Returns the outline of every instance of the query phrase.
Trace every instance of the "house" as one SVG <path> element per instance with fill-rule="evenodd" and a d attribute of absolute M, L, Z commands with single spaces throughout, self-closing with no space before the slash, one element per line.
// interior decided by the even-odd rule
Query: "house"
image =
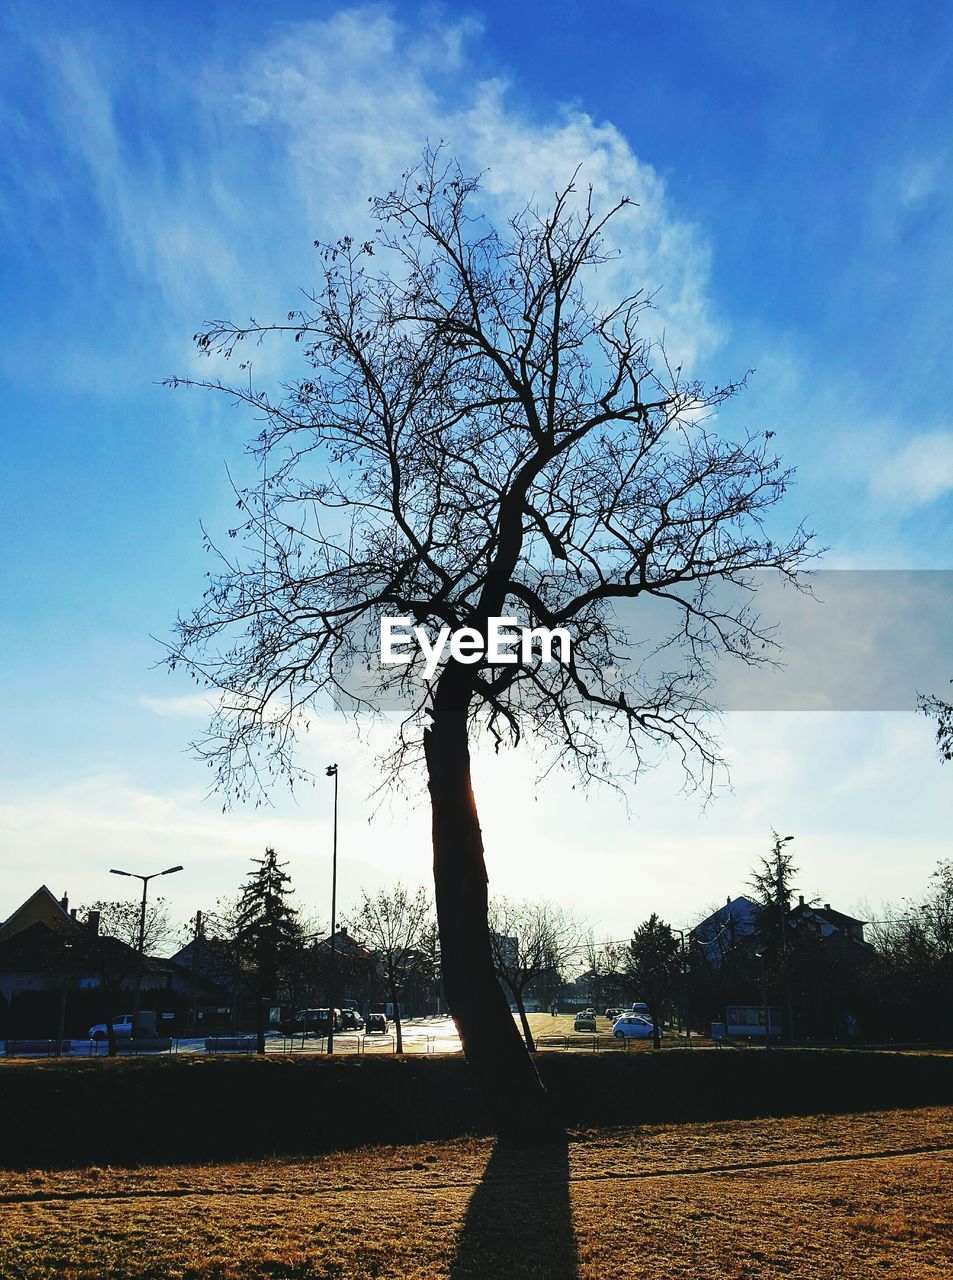
<path fill-rule="evenodd" d="M 804 896 L 800 894 L 798 906 L 789 913 L 788 921 L 792 929 L 803 927 L 813 930 L 820 939 L 840 938 L 865 947 L 869 947 L 864 938 L 864 927 L 866 922 L 835 910 L 827 903 L 822 908 L 806 902 Z"/>
<path fill-rule="evenodd" d="M 69 908 L 67 895 L 58 900 L 43 884 L 0 924 L 0 1036 L 54 1037 L 65 1010 L 66 1037 L 83 1037 L 90 1025 L 127 1010 L 137 983 L 148 994 L 149 1007 L 166 1012 L 179 1013 L 184 1002 L 175 989 L 183 981 L 169 961 L 147 956 L 140 960 L 137 950 L 121 940 L 101 933 L 99 912 L 91 911 L 85 921 L 78 920 L 76 910 Z"/>
<path fill-rule="evenodd" d="M 725 904 L 709 915 L 693 928 L 690 935 L 691 940 L 699 949 L 710 968 L 717 969 L 739 950 L 746 951 L 756 949 L 758 903 L 743 895 L 734 898 L 728 897 Z"/>

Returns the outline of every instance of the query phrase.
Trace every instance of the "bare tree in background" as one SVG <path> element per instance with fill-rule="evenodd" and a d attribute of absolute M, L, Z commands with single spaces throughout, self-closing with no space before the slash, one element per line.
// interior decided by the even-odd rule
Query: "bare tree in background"
<path fill-rule="evenodd" d="M 560 980 L 567 965 L 578 956 L 582 929 L 569 912 L 547 901 L 513 901 L 505 898 L 491 900 L 489 907 L 490 941 L 494 967 L 498 978 L 510 994 L 517 1008 L 527 1049 L 531 1052 L 536 1048 L 527 1017 L 524 1000 L 528 988 L 547 974 L 553 974 Z"/>
<path fill-rule="evenodd" d="M 90 912 L 99 913 L 99 931 L 104 935 L 117 938 L 131 948 L 138 951 L 141 905 L 138 899 L 121 900 L 102 900 L 78 907 L 78 916 L 88 919 Z M 176 930 L 170 918 L 167 900 L 160 896 L 148 900 L 146 907 L 143 949 L 145 955 L 153 954 L 165 948 L 175 940 Z"/>
<path fill-rule="evenodd" d="M 745 603 L 718 604 L 712 587 L 724 581 L 750 590 L 753 570 L 775 570 L 791 579 L 810 554 L 803 529 L 778 542 L 761 524 L 791 481 L 762 433 L 729 440 L 711 417 L 740 387 L 733 382 L 709 388 L 685 375 L 639 329 L 650 300 L 641 290 L 604 309 L 587 300 L 583 283 L 606 259 L 605 224 L 630 210 L 626 197 L 602 213 L 569 182 L 547 212 L 527 207 L 498 231 L 478 215 L 479 186 L 436 150 L 371 207 L 379 227 L 374 243 L 321 246 L 321 282 L 282 324 L 211 322 L 196 336 L 198 350 L 221 361 L 270 336 L 284 336 L 301 351 L 304 375 L 275 394 L 254 388 L 246 361 L 238 381 L 169 379 L 217 391 L 248 407 L 259 424 L 249 447 L 264 473 L 262 481 L 237 492 L 241 520 L 217 558 L 202 605 L 180 621 L 170 666 L 185 665 L 199 683 L 220 690 L 219 709 L 199 749 L 225 798 L 246 796 L 278 774 L 296 781 L 295 730 L 306 726 L 309 709 L 335 704 L 359 717 L 399 694 L 409 707 L 384 773 L 409 787 L 415 765 L 424 767 L 431 802 L 435 886 L 445 993 L 469 1061 L 501 1135 L 512 1141 L 544 1140 L 558 1132 L 544 1089 L 515 1026 L 492 963 L 484 849 L 470 775 L 470 743 L 486 731 L 498 748 L 525 739 L 543 761 L 552 748 L 568 768 L 620 786 L 667 745 L 674 748 L 692 781 L 710 787 L 721 758 L 708 732 L 705 690 L 713 657 L 727 653 L 751 663 L 765 659 L 769 637 Z M 426 680 L 419 665 L 379 667 L 380 619 L 397 615 L 430 629 L 470 627 L 486 639 L 490 617 L 518 616 L 528 626 L 571 629 L 570 660 L 504 665 L 448 659 Z M 624 664 L 636 650 L 615 609 L 623 602 L 674 619 L 649 671 Z"/>
<path fill-rule="evenodd" d="M 399 882 L 390 892 L 383 890 L 372 897 L 365 893 L 361 904 L 351 918 L 348 926 L 355 939 L 371 953 L 378 977 L 386 989 L 393 1008 L 397 1054 L 403 1051 L 400 1003 L 401 989 L 414 972 L 425 970 L 431 943 L 430 932 L 432 910 L 428 892 L 421 886 L 413 895 Z"/>
<path fill-rule="evenodd" d="M 625 974 L 627 951 L 625 944 L 608 939 L 599 942 L 596 938 L 594 931 L 589 929 L 584 942 L 584 950 L 590 989 L 589 998 L 597 1012 L 610 1004 L 616 1004 L 622 999 L 627 980 Z"/>

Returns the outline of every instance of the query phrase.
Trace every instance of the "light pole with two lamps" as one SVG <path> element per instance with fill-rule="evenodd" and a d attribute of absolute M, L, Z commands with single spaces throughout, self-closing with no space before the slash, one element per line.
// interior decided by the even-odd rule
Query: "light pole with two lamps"
<path fill-rule="evenodd" d="M 133 1020 L 133 1033 L 137 1040 L 139 1036 L 138 1018 L 140 1010 L 142 975 L 144 956 L 145 923 L 148 885 L 151 879 L 181 871 L 183 866 L 177 865 L 162 871 L 145 875 L 118 869 L 110 869 L 110 874 L 140 879 L 142 883 L 142 892 L 138 932 L 137 955 L 137 977 L 134 997 Z"/>

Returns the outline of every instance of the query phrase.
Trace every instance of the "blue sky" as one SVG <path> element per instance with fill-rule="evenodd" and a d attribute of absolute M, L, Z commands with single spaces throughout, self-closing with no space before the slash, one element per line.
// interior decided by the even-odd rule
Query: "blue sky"
<path fill-rule="evenodd" d="M 951 164 L 953 13 L 942 4 L 593 3 L 367 7 L 318 3 L 220 4 L 7 4 L 0 19 L 3 441 L 2 742 L 2 917 L 41 880 L 76 900 L 109 894 L 108 866 L 188 865 L 168 888 L 182 916 L 234 887 L 266 841 L 286 854 L 304 900 L 326 897 L 327 797 L 319 792 L 268 811 L 221 814 L 184 746 L 202 725 L 191 691 L 155 666 L 173 619 L 200 596 L 205 568 L 198 521 L 220 531 L 232 521 L 225 462 L 240 474 L 244 419 L 225 405 L 156 385 L 166 374 L 194 371 L 190 337 L 208 317 L 281 316 L 313 273 L 312 239 L 360 229 L 368 195 L 388 185 L 431 138 L 448 137 L 466 166 L 485 169 L 488 205 L 502 214 L 535 194 L 544 199 L 580 161 L 601 196 L 627 191 L 640 202 L 619 238 L 625 264 L 605 282 L 659 285 L 659 323 L 695 371 L 718 382 L 754 366 L 751 388 L 731 409 L 730 421 L 771 430 L 800 477 L 778 520 L 808 519 L 834 568 L 950 569 L 953 506 Z M 739 889 L 774 825 L 796 833 L 805 890 L 846 907 L 919 892 L 938 857 L 949 855 L 950 777 L 933 758 L 929 726 L 908 712 L 730 713 L 722 729 L 735 789 L 702 811 L 666 767 L 646 778 L 626 809 L 604 796 L 533 790 L 531 762 L 480 760 L 478 774 L 491 875 L 499 891 L 560 896 L 616 936 L 656 908 L 675 922 Z M 305 747 L 317 762 L 340 757 L 346 817 L 344 891 L 429 874 L 426 812 L 397 804 L 366 824 L 372 751 L 328 721 Z M 264 381 L 282 376 L 282 352 L 262 350 L 254 373 Z M 591 846 L 580 878 L 579 844 Z"/>

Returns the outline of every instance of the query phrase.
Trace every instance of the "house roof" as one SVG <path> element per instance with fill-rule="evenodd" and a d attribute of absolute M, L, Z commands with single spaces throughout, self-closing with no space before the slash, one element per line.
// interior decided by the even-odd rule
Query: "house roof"
<path fill-rule="evenodd" d="M 728 898 L 725 904 L 698 923 L 692 930 L 692 934 L 700 941 L 710 940 L 732 921 L 739 936 L 744 936 L 754 931 L 758 906 L 753 900 L 742 894 L 735 898 Z"/>
<path fill-rule="evenodd" d="M 111 937 L 94 934 L 80 927 L 74 931 L 52 929 L 42 921 L 37 921 L 11 936 L 0 940 L 0 972 L 20 972 L 60 973 L 66 968 L 73 970 L 103 969 L 115 972 L 127 972 L 135 962 L 135 951 L 119 940 Z"/>
<path fill-rule="evenodd" d="M 44 883 L 6 918 L 0 925 L 0 941 L 8 939 L 38 923 L 42 923 L 48 930 L 79 930 L 83 927 L 72 917 L 62 903 L 56 898 Z"/>
<path fill-rule="evenodd" d="M 844 929 L 852 925 L 861 925 L 867 922 L 830 908 L 829 904 L 819 907 L 806 903 L 801 903 L 791 911 L 791 917 L 806 916 L 813 916 L 825 921 L 834 927 Z"/>

